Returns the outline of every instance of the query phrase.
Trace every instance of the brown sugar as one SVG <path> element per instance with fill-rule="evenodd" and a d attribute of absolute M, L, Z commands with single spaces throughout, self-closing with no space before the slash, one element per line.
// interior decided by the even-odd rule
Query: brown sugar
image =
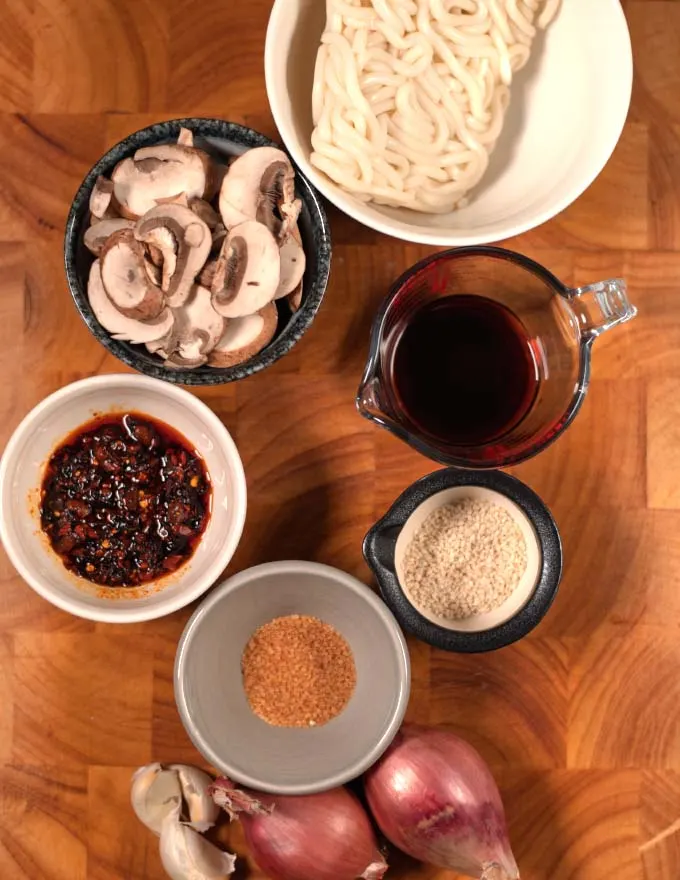
<path fill-rule="evenodd" d="M 356 668 L 351 650 L 345 639 L 330 625 L 314 617 L 301 615 L 292 615 L 277 618 L 257 629 L 247 644 L 242 657 L 243 684 L 248 701 L 254 713 L 271 725 L 287 727 L 306 727 L 323 725 L 341 713 L 349 701 L 356 685 Z"/>

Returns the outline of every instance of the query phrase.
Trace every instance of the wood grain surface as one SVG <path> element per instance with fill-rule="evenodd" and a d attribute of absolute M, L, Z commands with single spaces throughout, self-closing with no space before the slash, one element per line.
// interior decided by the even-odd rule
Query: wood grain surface
<path fill-rule="evenodd" d="M 546 500 L 562 529 L 566 568 L 559 597 L 544 623 L 522 643 L 491 655 L 457 657 L 411 642 L 415 682 L 409 717 L 459 732 L 478 748 L 494 770 L 505 798 L 514 848 L 525 880 L 679 880 L 680 855 L 680 1 L 632 0 L 625 4 L 634 42 L 636 78 L 631 114 L 616 152 L 602 175 L 578 201 L 555 220 L 509 243 L 575 284 L 624 275 L 641 315 L 595 345 L 592 386 L 581 414 L 560 442 L 515 472 Z M 4 443 L 22 416 L 48 393 L 77 378 L 126 369 L 93 340 L 71 303 L 62 268 L 62 232 L 70 201 L 85 172 L 116 139 L 150 122 L 185 115 L 214 115 L 246 124 L 276 138 L 265 94 L 262 49 L 271 0 L 1 0 L 0 9 L 0 439 Z M 191 608 L 158 622 L 119 628 L 82 621 L 52 608 L 25 585 L 2 556 L 0 567 L 0 879 L 11 880 L 162 880 L 156 841 L 135 819 L 129 806 L 129 778 L 134 767 L 149 761 L 198 761 L 173 708 L 172 669 L 175 646 Z M 285 360 L 244 382 L 199 393 L 233 432 L 245 464 L 250 498 L 245 536 L 229 571 L 267 560 L 299 557 L 334 564 L 370 582 L 360 549 L 363 534 L 407 484 L 434 466 L 356 414 L 353 400 L 364 360 L 370 319 L 392 279 L 429 250 L 392 241 L 331 210 L 335 254 L 329 292 L 311 331 Z M 453 874 L 393 854 L 390 877 L 407 880 L 453 880 Z M 263 876 L 245 862 L 236 878 Z M 239 828 L 230 840 L 243 853 Z"/>

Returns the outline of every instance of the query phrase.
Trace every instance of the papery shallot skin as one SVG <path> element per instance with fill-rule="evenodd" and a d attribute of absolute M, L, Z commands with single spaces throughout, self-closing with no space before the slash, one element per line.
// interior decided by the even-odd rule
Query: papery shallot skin
<path fill-rule="evenodd" d="M 336 788 L 326 792 L 311 795 L 287 796 L 261 793 L 238 787 L 225 777 L 219 777 L 209 790 L 213 798 L 231 817 L 240 819 L 248 847 L 261 870 L 272 880 L 381 880 L 388 867 L 378 848 L 370 821 L 359 801 L 345 788 Z"/>
<path fill-rule="evenodd" d="M 503 805 L 497 786 L 487 766 L 474 748 L 452 733 L 405 724 L 384 755 L 365 775 L 365 789 L 370 809 L 381 830 L 394 845 L 413 857 L 476 878 L 494 877 L 500 880 L 516 880 L 520 875 L 509 844 Z"/>

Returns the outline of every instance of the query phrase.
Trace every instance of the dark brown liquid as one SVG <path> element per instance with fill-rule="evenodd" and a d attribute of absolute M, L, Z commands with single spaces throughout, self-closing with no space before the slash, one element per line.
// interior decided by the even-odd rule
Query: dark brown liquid
<path fill-rule="evenodd" d="M 537 391 L 538 381 L 535 364 L 526 331 L 517 317 L 506 307 L 483 296 L 456 295 L 440 298 L 425 305 L 412 317 L 397 339 L 392 360 L 392 380 L 400 407 L 415 429 L 438 442 L 450 445 L 477 446 L 499 439 L 521 421 L 531 407 Z"/>

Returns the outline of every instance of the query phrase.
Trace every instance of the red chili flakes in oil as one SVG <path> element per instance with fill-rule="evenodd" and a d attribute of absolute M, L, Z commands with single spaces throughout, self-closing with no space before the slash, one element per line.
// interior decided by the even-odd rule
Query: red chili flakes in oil
<path fill-rule="evenodd" d="M 92 420 L 67 437 L 53 453 L 46 467 L 41 492 L 41 525 L 55 551 L 69 570 L 98 585 L 115 588 L 140 586 L 175 571 L 191 557 L 207 525 L 210 513 L 211 485 L 204 461 L 183 436 L 159 420 L 137 413 L 111 413 Z"/>

